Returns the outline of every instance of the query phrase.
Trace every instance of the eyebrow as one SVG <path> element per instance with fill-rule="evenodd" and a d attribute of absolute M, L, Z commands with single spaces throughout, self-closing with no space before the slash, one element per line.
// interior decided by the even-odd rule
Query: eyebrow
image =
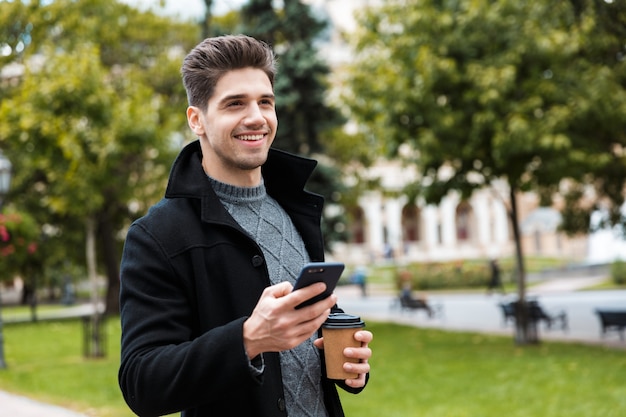
<path fill-rule="evenodd" d="M 244 94 L 234 94 L 232 95 L 228 95 L 219 100 L 220 104 L 233 100 L 245 99 L 251 96 Z M 275 95 L 273 94 L 263 94 L 262 93 L 261 98 L 266 98 L 275 99 Z"/>

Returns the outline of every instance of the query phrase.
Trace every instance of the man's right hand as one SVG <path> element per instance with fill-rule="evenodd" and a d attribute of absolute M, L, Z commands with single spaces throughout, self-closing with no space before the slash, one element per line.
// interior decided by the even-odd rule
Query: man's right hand
<path fill-rule="evenodd" d="M 294 348 L 308 338 L 320 328 L 330 313 L 330 309 L 335 305 L 337 299 L 334 294 L 329 297 L 307 307 L 296 309 L 299 304 L 323 292 L 327 286 L 323 283 L 317 283 L 292 292 L 292 285 L 286 281 L 266 288 L 262 294 L 250 317 L 244 323 L 243 328 L 244 346 L 248 357 L 252 359 L 264 352 L 278 352 Z"/>

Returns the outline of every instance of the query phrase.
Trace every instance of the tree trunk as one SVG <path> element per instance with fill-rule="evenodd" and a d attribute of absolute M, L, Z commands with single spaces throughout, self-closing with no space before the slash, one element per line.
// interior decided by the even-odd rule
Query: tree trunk
<path fill-rule="evenodd" d="M 99 301 L 97 275 L 96 254 L 96 247 L 95 243 L 96 237 L 96 225 L 93 217 L 91 215 L 86 222 L 86 260 L 89 280 L 91 284 L 91 299 L 93 310 L 91 321 L 91 325 L 84 329 L 90 333 L 85 335 L 86 341 L 91 342 L 86 344 L 90 348 L 85 351 L 86 356 L 91 357 L 100 357 L 104 356 L 104 352 L 101 338 L 100 325 Z"/>
<path fill-rule="evenodd" d="M 535 344 L 539 342 L 536 324 L 530 317 L 526 295 L 526 274 L 524 262 L 518 218 L 517 200 L 516 198 L 517 188 L 509 183 L 511 209 L 509 213 L 510 215 L 514 238 L 516 254 L 516 272 L 518 288 L 518 299 L 515 305 L 515 343 L 520 345 Z"/>
<path fill-rule="evenodd" d="M 99 222 L 99 232 L 102 256 L 107 277 L 107 287 L 105 299 L 105 309 L 104 313 L 106 316 L 119 314 L 119 293 L 120 289 L 119 268 L 119 256 L 117 250 L 117 243 L 115 239 L 112 223 L 110 218 L 105 212 Z"/>

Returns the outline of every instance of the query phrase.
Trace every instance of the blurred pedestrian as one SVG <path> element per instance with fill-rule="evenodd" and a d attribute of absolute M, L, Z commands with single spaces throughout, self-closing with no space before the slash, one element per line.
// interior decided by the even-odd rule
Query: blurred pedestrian
<path fill-rule="evenodd" d="M 493 291 L 497 291 L 503 294 L 505 293 L 504 287 L 501 278 L 501 270 L 498 262 L 495 258 L 489 261 L 490 277 L 488 284 L 487 291 L 490 295 Z"/>
<path fill-rule="evenodd" d="M 367 272 L 365 267 L 359 265 L 355 270 L 351 277 L 352 282 L 360 287 L 362 297 L 367 297 Z"/>

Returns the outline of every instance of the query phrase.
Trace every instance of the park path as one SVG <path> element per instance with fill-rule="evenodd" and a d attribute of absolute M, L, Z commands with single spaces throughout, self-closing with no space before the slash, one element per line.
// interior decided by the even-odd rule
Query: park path
<path fill-rule="evenodd" d="M 358 315 L 366 320 L 392 322 L 428 328 L 437 328 L 454 331 L 466 331 L 513 335 L 514 329 L 512 323 L 505 323 L 499 303 L 511 301 L 516 298 L 516 294 L 489 294 L 483 291 L 462 293 L 454 292 L 433 292 L 424 294 L 431 304 L 441 307 L 443 314 L 431 318 L 422 310 L 410 312 L 400 310 L 393 293 L 379 291 L 375 287 L 368 289 L 367 297 L 363 297 L 356 286 L 337 287 L 338 305 L 347 312 Z M 611 308 L 626 309 L 626 290 L 579 290 L 592 287 L 606 280 L 606 275 L 599 274 L 586 276 L 558 277 L 542 280 L 527 289 L 527 298 L 536 299 L 544 309 L 551 313 L 563 312 L 567 315 L 569 328 L 565 331 L 559 328 L 548 329 L 542 322 L 538 327 L 540 339 L 607 345 L 626 349 L 626 342 L 620 340 L 615 332 L 602 337 L 599 318 L 595 312 L 595 308 Z"/>
<path fill-rule="evenodd" d="M 0 391 L 0 417 L 87 417 L 86 415 L 75 412 L 68 409 L 36 401 L 26 397 L 2 391 Z"/>

